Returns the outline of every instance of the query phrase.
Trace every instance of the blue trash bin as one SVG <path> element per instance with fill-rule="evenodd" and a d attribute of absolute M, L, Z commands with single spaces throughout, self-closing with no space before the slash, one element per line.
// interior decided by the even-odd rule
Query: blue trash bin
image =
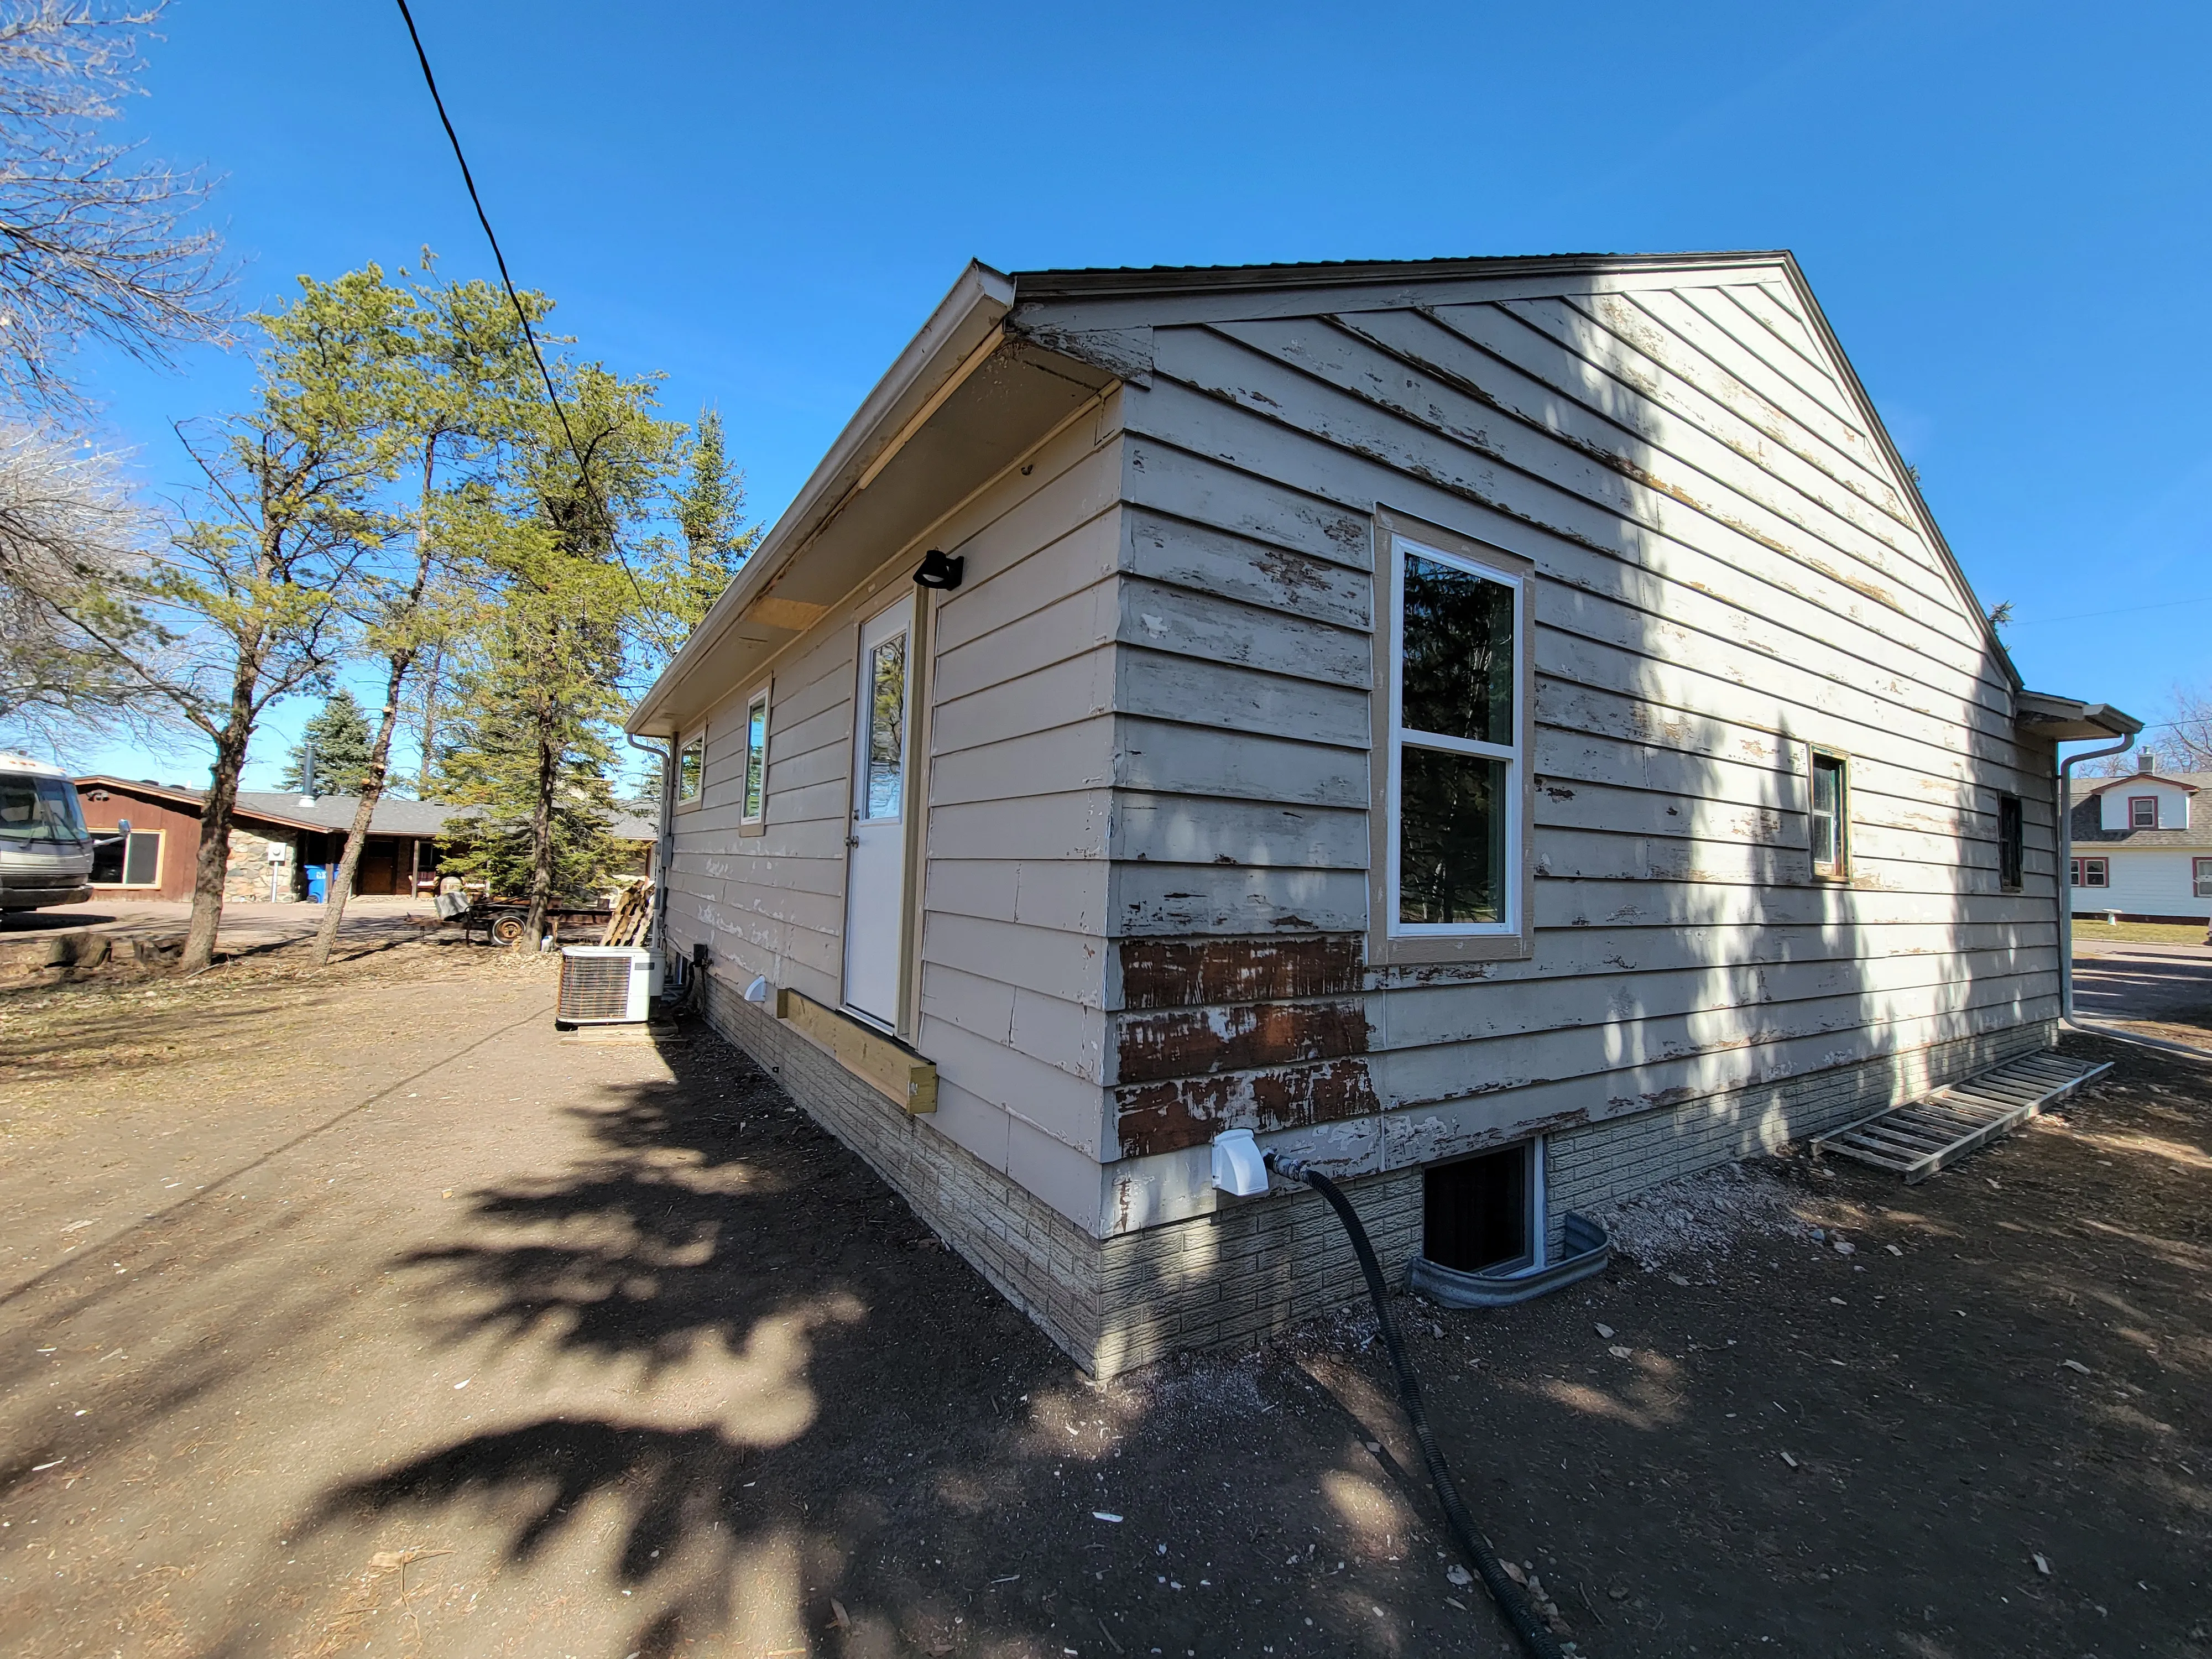
<path fill-rule="evenodd" d="M 304 867 L 307 881 L 307 896 L 309 902 L 319 903 L 325 902 L 329 866 L 323 865 L 309 865 Z"/>

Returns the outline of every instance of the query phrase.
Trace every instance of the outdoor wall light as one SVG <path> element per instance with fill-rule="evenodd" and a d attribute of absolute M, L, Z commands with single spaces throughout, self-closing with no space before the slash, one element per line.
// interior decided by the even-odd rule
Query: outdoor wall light
<path fill-rule="evenodd" d="M 921 586 L 947 591 L 956 589 L 961 585 L 964 567 L 964 556 L 948 556 L 941 550 L 933 549 L 927 551 L 913 580 Z"/>

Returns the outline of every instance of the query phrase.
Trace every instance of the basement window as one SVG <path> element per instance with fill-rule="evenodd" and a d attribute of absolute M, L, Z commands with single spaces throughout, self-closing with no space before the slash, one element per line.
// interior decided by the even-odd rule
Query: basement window
<path fill-rule="evenodd" d="M 1440 1267 L 1468 1273 L 1509 1269 L 1534 1263 L 1533 1142 L 1429 1167 L 1424 1170 L 1424 1256 Z"/>
<path fill-rule="evenodd" d="M 1811 760 L 1810 841 L 1813 872 L 1817 878 L 1844 879 L 1848 874 L 1849 806 L 1846 758 L 1838 754 L 1814 750 Z"/>
<path fill-rule="evenodd" d="M 2007 890 L 2019 890 L 2023 885 L 2024 853 L 2024 822 L 2021 799 L 2008 793 L 1998 797 L 1998 851 L 2000 885 Z"/>

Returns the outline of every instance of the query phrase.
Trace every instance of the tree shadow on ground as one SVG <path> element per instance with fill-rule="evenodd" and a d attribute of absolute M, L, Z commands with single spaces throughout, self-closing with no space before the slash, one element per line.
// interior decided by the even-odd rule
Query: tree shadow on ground
<path fill-rule="evenodd" d="M 1258 1580 L 1214 1546 L 1227 1519 L 1242 1553 L 1312 1542 L 1314 1469 L 1358 1444 L 1355 1428 L 1296 1370 L 1217 1357 L 1123 1387 L 1095 1387 L 744 1056 L 706 1033 L 666 1053 L 673 1079 L 623 1089 L 578 1111 L 589 1147 L 561 1177 L 475 1194 L 471 1238 L 402 1261 L 434 1344 L 524 1357 L 545 1379 L 544 1408 L 366 1474 L 329 1492 L 309 1524 L 329 1528 L 459 1513 L 489 1519 L 512 1566 L 550 1562 L 583 1540 L 605 1539 L 613 1593 L 634 1591 L 625 1652 L 671 1653 L 687 1640 L 827 1643 L 826 1651 L 1048 1653 L 1215 1646 L 1259 1598 Z M 1300 1621 L 1342 1603 L 1344 1648 L 1375 1651 L 1369 1596 L 1340 1580 L 1320 1599 L 1265 1615 L 1316 1640 L 1325 1630 Z"/>

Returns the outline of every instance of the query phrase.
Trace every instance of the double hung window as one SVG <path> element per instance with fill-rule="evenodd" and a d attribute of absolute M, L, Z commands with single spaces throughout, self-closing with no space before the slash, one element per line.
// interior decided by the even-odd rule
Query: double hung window
<path fill-rule="evenodd" d="M 1820 878 L 1842 879 L 1849 873 L 1849 786 L 1846 758 L 1839 755 L 1814 750 L 1811 758 L 1810 846 L 1814 874 Z"/>
<path fill-rule="evenodd" d="M 1377 524 L 1380 614 L 1376 769 L 1380 798 L 1375 940 L 1380 957 L 1429 960 L 1521 954 L 1527 935 L 1525 863 L 1528 745 L 1528 563 L 1462 538 L 1420 532 L 1400 533 L 1385 520 Z"/>
<path fill-rule="evenodd" d="M 2107 859 L 2101 857 L 2077 857 L 2069 860 L 2069 884 L 2075 887 L 2105 888 L 2109 887 L 2109 866 Z"/>

